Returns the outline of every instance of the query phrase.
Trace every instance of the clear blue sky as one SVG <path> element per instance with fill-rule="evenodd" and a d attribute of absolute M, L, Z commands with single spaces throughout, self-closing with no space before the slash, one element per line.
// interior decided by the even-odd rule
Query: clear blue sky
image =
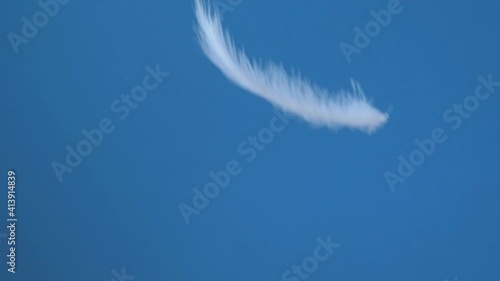
<path fill-rule="evenodd" d="M 136 281 L 175 280 L 267 281 L 282 280 L 282 274 L 314 253 L 318 238 L 330 235 L 333 241 L 342 245 L 310 275 L 309 280 L 451 281 L 498 280 L 500 255 L 499 127 L 500 87 L 454 130 L 442 114 L 474 93 L 480 75 L 500 82 L 500 41 L 498 35 L 500 5 L 487 0 L 443 2 L 417 0 L 400 2 L 403 10 L 348 63 L 339 47 L 342 41 L 353 45 L 356 26 L 362 28 L 373 19 L 369 11 L 387 9 L 388 0 L 355 1 L 311 1 L 245 0 L 231 11 L 224 13 L 224 24 L 249 56 L 283 63 L 287 69 L 294 69 L 327 89 L 349 88 L 349 78 L 358 80 L 379 109 L 393 108 L 388 124 L 372 136 L 349 130 L 334 132 L 294 120 L 249 162 L 238 150 L 238 145 L 268 126 L 274 115 L 272 105 L 232 85 L 202 54 L 193 32 L 194 18 L 191 1 L 110 1 L 90 3 L 73 0 L 62 6 L 36 34 L 20 45 L 17 55 L 7 35 L 11 32 L 22 35 L 23 17 L 30 19 L 42 8 L 34 1 L 4 1 L 0 6 L 0 56 L 2 109 L 0 113 L 0 172 L 5 184 L 8 168 L 17 172 L 17 274 L 7 273 L 7 228 L 7 187 L 0 192 L 0 274 L 2 280 L 109 281 L 123 268 Z M 178 208 L 180 203 L 192 205 L 193 188 L 201 188 L 211 181 L 210 172 L 223 170 L 230 160 L 238 161 L 241 171 L 187 226 Z M 448 138 L 402 183 L 398 183 L 392 193 L 383 175 L 387 170 L 397 174 L 399 154 L 406 158 L 417 147 L 413 140 L 429 138 L 435 128 L 441 128 Z M 65 165 L 66 145 L 76 149 L 78 143 L 86 139 L 81 130 L 97 129 L 102 121 L 110 132 L 103 134 L 102 140 L 60 183 L 52 165 L 56 161 Z M 157 65 L 169 75 L 135 107 L 126 109 L 120 95 L 130 93 Z"/>

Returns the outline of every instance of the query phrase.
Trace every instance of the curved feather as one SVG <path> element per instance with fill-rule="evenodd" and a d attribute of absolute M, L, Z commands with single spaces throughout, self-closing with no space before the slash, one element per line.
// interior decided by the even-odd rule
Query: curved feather
<path fill-rule="evenodd" d="M 211 9 L 209 5 L 205 5 L 204 0 L 195 0 L 195 12 L 198 23 L 196 27 L 199 42 L 206 56 L 227 78 L 240 87 L 268 101 L 284 111 L 295 115 L 316 126 L 325 126 L 332 129 L 337 129 L 346 127 L 372 133 L 386 123 L 389 116 L 372 106 L 367 100 L 358 82 L 351 80 L 352 91 L 340 91 L 332 95 L 326 90 L 311 83 L 302 77 L 289 75 L 281 65 L 271 62 L 264 66 L 250 60 L 243 50 L 237 49 L 229 33 L 222 28 L 220 15 L 217 10 Z"/>

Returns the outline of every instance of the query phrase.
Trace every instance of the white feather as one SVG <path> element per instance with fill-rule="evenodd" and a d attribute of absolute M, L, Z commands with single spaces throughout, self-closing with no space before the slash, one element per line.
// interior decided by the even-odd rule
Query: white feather
<path fill-rule="evenodd" d="M 389 117 L 387 113 L 383 113 L 371 105 L 365 97 L 360 85 L 352 79 L 352 92 L 346 91 L 341 91 L 333 95 L 321 88 L 298 76 L 288 75 L 281 65 L 270 62 L 264 68 L 255 61 L 251 62 L 244 52 L 237 49 L 229 33 L 223 30 L 221 23 L 221 18 L 218 12 L 205 5 L 204 0 L 195 0 L 195 12 L 198 24 L 196 28 L 200 44 L 205 54 L 222 72 L 227 78 L 242 88 L 268 101 L 284 111 L 298 116 L 316 126 L 324 126 L 334 129 L 346 127 L 360 130 L 368 133 L 372 133 L 386 123 Z"/>

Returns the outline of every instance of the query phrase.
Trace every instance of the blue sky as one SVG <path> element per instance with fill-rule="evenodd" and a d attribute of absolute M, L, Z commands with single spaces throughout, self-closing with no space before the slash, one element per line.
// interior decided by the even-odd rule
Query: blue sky
<path fill-rule="evenodd" d="M 132 280 L 283 280 L 283 273 L 313 254 L 320 239 L 330 238 L 341 245 L 311 273 L 308 280 L 454 280 L 498 280 L 500 243 L 498 150 L 499 87 L 454 129 L 442 114 L 475 93 L 479 75 L 500 82 L 498 25 L 500 5 L 484 0 L 447 3 L 418 0 L 400 2 L 402 9 L 348 64 L 339 46 L 343 41 L 353 45 L 356 25 L 363 29 L 373 18 L 369 11 L 387 9 L 389 1 L 309 1 L 245 0 L 224 15 L 224 24 L 250 57 L 281 62 L 331 91 L 350 87 L 349 78 L 359 80 L 367 96 L 382 110 L 393 108 L 389 122 L 373 136 L 345 129 L 337 132 L 313 127 L 295 118 L 249 162 L 238 150 L 239 145 L 269 126 L 275 115 L 271 104 L 231 84 L 204 56 L 196 42 L 192 1 L 154 1 L 142 2 L 109 1 L 104 3 L 67 2 L 16 53 L 8 38 L 10 32 L 22 35 L 23 17 L 30 19 L 42 9 L 36 1 L 1 3 L 0 29 L 4 36 L 0 48 L 2 93 L 0 161 L 4 177 L 9 169 L 16 170 L 18 226 L 16 232 L 17 274 L 7 273 L 7 241 L 0 235 L 1 280 L 114 280 L 123 268 Z M 181 203 L 193 206 L 193 188 L 201 189 L 212 180 L 209 173 L 224 170 L 230 161 L 237 161 L 241 170 L 187 225 L 178 208 Z M 383 174 L 387 171 L 397 174 L 400 154 L 405 160 L 416 149 L 415 140 L 431 138 L 434 129 L 442 129 L 447 137 L 403 183 L 397 183 L 392 193 Z M 114 128 L 59 181 L 52 163 L 66 164 L 67 145 L 74 149 L 86 138 L 81 131 L 97 129 L 103 121 Z M 133 108 L 120 99 L 151 75 L 147 67 L 170 73 L 160 81 L 150 77 L 148 83 L 159 83 Z M 1 223 L 7 225 L 7 188 L 0 197 Z M 123 120 L 112 106 L 117 99 L 120 106 L 127 106 L 129 113 Z"/>

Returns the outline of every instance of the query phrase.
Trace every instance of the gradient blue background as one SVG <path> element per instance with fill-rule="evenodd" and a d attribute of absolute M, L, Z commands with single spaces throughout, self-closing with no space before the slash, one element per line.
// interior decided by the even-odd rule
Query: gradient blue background
<path fill-rule="evenodd" d="M 500 81 L 500 61 L 498 29 L 500 4 L 489 1 L 402 1 L 404 10 L 348 65 L 338 46 L 342 41 L 352 43 L 355 26 L 364 26 L 371 18 L 370 11 L 384 9 L 389 1 L 309 1 L 247 0 L 224 16 L 224 24 L 251 57 L 280 61 L 332 91 L 348 87 L 351 76 L 360 81 L 368 97 L 381 109 L 395 108 L 387 125 L 372 136 L 349 130 L 334 132 L 295 121 L 249 164 L 237 151 L 238 144 L 268 125 L 272 115 L 272 105 L 230 84 L 204 56 L 197 45 L 193 31 L 194 18 L 191 1 L 108 1 L 92 3 L 72 0 L 15 55 L 7 37 L 7 32 L 20 32 L 22 16 L 31 17 L 39 8 L 35 1 L 3 1 L 0 5 L 0 66 L 1 70 L 0 151 L 1 174 L 15 168 L 18 176 L 18 274 L 6 273 L 6 240 L 0 242 L 0 280 L 112 280 L 111 270 L 123 268 L 138 281 L 157 280 L 280 280 L 283 272 L 313 253 L 316 238 L 330 236 L 342 246 L 312 274 L 310 280 L 440 281 L 458 276 L 459 280 L 498 280 L 500 256 L 499 126 L 500 100 L 496 92 L 455 132 L 441 119 L 444 111 L 474 91 L 477 76 L 491 74 Z M 191 203 L 192 189 L 209 182 L 208 172 L 221 169 L 232 159 L 242 162 L 243 172 L 187 226 L 178 211 L 178 203 Z M 406 157 L 415 147 L 412 140 L 426 138 L 436 126 L 444 128 L 450 138 L 392 194 L 382 174 L 387 170 L 396 171 L 398 154 Z M 66 144 L 74 147 L 83 137 L 80 130 L 96 128 L 101 118 L 111 118 L 117 128 L 60 184 L 51 167 L 52 161 L 64 161 Z M 110 110 L 111 102 L 140 83 L 147 65 L 157 65 L 172 74 L 121 122 Z M 6 233 L 6 174 L 0 194 L 1 233 Z"/>

